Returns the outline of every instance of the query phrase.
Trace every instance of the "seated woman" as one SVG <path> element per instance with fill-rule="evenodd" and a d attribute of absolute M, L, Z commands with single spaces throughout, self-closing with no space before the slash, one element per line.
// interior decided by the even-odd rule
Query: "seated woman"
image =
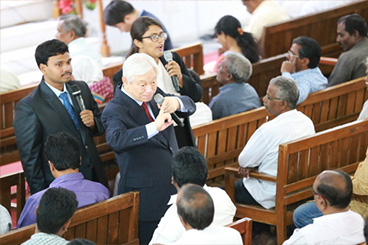
<path fill-rule="evenodd" d="M 130 33 L 134 44 L 127 57 L 135 53 L 144 53 L 149 55 L 154 58 L 158 65 L 157 84 L 160 89 L 167 93 L 178 95 L 185 95 L 191 98 L 194 102 L 198 102 L 202 98 L 203 90 L 201 86 L 193 78 L 178 54 L 174 52 L 172 54 L 174 60 L 167 62 L 163 56 L 164 50 L 164 43 L 167 38 L 167 34 L 163 32 L 161 24 L 155 19 L 148 17 L 138 17 L 133 24 Z M 194 139 L 191 129 L 189 120 L 187 117 L 184 121 L 185 127 L 181 128 L 177 126 L 175 128 L 176 135 L 179 147 L 184 146 L 195 146 Z M 122 69 L 118 73 L 114 74 L 113 78 L 115 90 L 117 85 L 121 83 L 121 80 L 123 73 Z M 177 76 L 179 84 L 180 91 L 176 93 L 171 77 Z"/>
<path fill-rule="evenodd" d="M 258 45 L 255 41 L 251 33 L 245 32 L 241 29 L 241 25 L 238 19 L 230 15 L 226 15 L 219 20 L 215 27 L 215 33 L 217 37 L 218 41 L 222 46 L 222 49 L 226 52 L 218 57 L 217 61 L 211 64 L 206 64 L 205 69 L 208 72 L 216 72 L 218 66 L 221 62 L 225 54 L 229 52 L 233 52 L 242 54 L 252 63 L 258 62 L 260 59 L 260 54 Z"/>

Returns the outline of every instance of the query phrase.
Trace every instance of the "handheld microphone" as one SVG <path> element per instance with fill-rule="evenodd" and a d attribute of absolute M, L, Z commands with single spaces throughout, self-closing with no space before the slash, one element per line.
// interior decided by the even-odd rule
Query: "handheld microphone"
<path fill-rule="evenodd" d="M 171 113 L 172 118 L 175 122 L 175 123 L 181 127 L 184 127 L 184 124 L 180 119 L 175 113 Z M 160 105 L 162 105 L 163 101 L 164 101 L 164 97 L 160 94 L 156 94 L 154 97 L 155 102 Z"/>
<path fill-rule="evenodd" d="M 81 91 L 78 85 L 76 84 L 75 84 L 71 86 L 72 92 L 72 94 L 76 99 L 78 103 L 80 110 L 82 111 L 86 110 L 83 99 L 81 95 Z"/>
<path fill-rule="evenodd" d="M 174 87 L 176 92 L 180 92 L 180 89 L 178 79 L 176 75 L 175 75 L 171 77 L 172 81 Z M 164 59 L 168 62 L 172 61 L 173 60 L 173 56 L 171 51 L 167 50 L 168 51 L 164 51 Z"/>

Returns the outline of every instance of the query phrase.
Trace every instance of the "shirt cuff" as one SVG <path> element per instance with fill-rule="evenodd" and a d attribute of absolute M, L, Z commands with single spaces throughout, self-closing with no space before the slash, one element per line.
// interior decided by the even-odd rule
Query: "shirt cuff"
<path fill-rule="evenodd" d="M 184 105 L 180 98 L 179 97 L 175 97 L 178 101 L 180 105 L 180 109 L 177 111 L 184 112 L 188 112 L 188 110 Z"/>
<path fill-rule="evenodd" d="M 159 133 L 159 132 L 156 127 L 155 122 L 151 122 L 151 123 L 145 125 L 148 139 L 152 138 L 154 136 Z"/>
<path fill-rule="evenodd" d="M 283 72 L 282 75 L 282 76 L 292 78 L 291 73 L 287 72 Z"/>

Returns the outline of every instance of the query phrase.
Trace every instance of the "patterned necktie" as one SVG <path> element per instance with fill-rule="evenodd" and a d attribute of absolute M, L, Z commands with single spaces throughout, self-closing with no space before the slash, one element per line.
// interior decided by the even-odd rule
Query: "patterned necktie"
<path fill-rule="evenodd" d="M 154 120 L 150 114 L 148 107 L 146 103 L 147 102 L 143 102 L 141 106 L 145 112 L 151 122 L 155 121 Z"/>
<path fill-rule="evenodd" d="M 72 119 L 75 125 L 78 130 L 80 129 L 79 126 L 77 118 L 74 110 L 70 102 L 69 101 L 68 96 L 66 92 L 64 92 L 59 95 L 59 96 L 63 101 L 64 106 Z"/>

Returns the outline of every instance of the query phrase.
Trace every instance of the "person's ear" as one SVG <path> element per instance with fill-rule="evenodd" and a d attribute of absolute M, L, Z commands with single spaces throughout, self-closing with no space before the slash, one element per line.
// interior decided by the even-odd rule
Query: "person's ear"
<path fill-rule="evenodd" d="M 301 59 L 301 60 L 303 64 L 303 66 L 309 67 L 308 66 L 310 62 L 309 58 L 305 58 Z"/>
<path fill-rule="evenodd" d="M 52 172 L 56 169 L 55 168 L 54 164 L 50 161 L 48 161 L 50 169 L 51 173 Z"/>
<path fill-rule="evenodd" d="M 135 38 L 133 42 L 135 46 L 139 49 L 140 49 L 144 46 L 143 45 L 142 41 L 140 41 L 136 39 Z"/>
<path fill-rule="evenodd" d="M 41 71 L 44 75 L 46 73 L 47 65 L 42 63 L 39 65 L 40 72 Z"/>
<path fill-rule="evenodd" d="M 124 76 L 123 75 L 122 80 L 124 86 L 129 85 L 129 83 L 128 79 Z"/>

